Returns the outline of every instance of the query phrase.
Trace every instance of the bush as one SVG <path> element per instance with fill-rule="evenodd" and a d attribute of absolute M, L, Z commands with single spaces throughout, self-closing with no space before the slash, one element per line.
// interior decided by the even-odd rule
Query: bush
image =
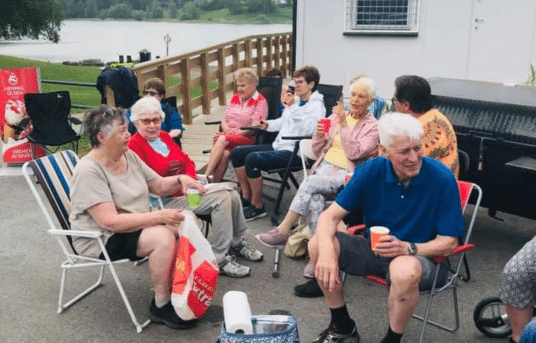
<path fill-rule="evenodd" d="M 179 19 L 182 20 L 192 20 L 197 19 L 200 17 L 201 11 L 198 5 L 193 2 L 188 2 L 179 12 Z"/>
<path fill-rule="evenodd" d="M 111 18 L 118 19 L 127 19 L 132 17 L 132 10 L 130 6 L 131 5 L 126 4 L 122 4 L 114 5 L 109 8 L 109 15 Z"/>
<path fill-rule="evenodd" d="M 145 16 L 145 12 L 142 10 L 135 10 L 133 11 L 132 12 L 132 18 L 138 21 L 139 21 L 143 20 Z"/>
<path fill-rule="evenodd" d="M 245 8 L 244 7 L 240 2 L 235 0 L 235 1 L 230 2 L 228 5 L 228 7 L 230 14 L 235 15 L 243 14 L 245 12 Z"/>
<path fill-rule="evenodd" d="M 256 16 L 254 20 L 255 20 L 256 23 L 261 24 L 268 24 L 270 23 L 266 15 L 262 14 L 260 14 Z"/>
<path fill-rule="evenodd" d="M 103 19 L 109 18 L 109 10 L 107 9 L 102 9 L 99 13 L 98 17 L 100 17 L 98 18 L 105 20 Z"/>
<path fill-rule="evenodd" d="M 156 19 L 164 18 L 163 17 L 163 9 L 157 5 L 151 9 L 151 18 Z"/>

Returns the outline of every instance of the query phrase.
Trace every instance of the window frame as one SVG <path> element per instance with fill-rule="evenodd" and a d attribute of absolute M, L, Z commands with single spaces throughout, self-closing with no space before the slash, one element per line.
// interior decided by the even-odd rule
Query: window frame
<path fill-rule="evenodd" d="M 346 4 L 344 26 L 345 24 L 343 35 L 380 35 L 403 36 L 418 36 L 420 23 L 420 0 L 408 0 L 408 25 L 382 25 L 377 25 L 380 27 L 374 28 L 367 28 L 366 25 L 357 25 L 357 10 L 358 0 L 346 0 Z M 414 18 L 409 17 L 412 10 L 415 12 Z"/>

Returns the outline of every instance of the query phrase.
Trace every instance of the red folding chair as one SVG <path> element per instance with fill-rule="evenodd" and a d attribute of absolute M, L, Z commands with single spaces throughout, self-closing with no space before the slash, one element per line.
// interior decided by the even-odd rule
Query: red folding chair
<path fill-rule="evenodd" d="M 439 269 L 437 267 L 432 289 L 420 292 L 421 295 L 429 295 L 428 300 L 423 317 L 413 314 L 413 318 L 423 321 L 423 324 L 419 341 L 422 342 L 427 324 L 431 325 L 452 333 L 458 330 L 460 325 L 457 291 L 459 283 L 459 279 L 468 280 L 470 277 L 466 254 L 474 248 L 474 244 L 469 243 L 469 241 L 480 204 L 482 196 L 482 189 L 476 184 L 464 181 L 458 181 L 458 185 L 462 211 L 464 214 L 470 197 L 472 193 L 476 193 L 476 200 L 468 227 L 466 228 L 466 232 L 464 238 L 460 238 L 460 244 L 451 255 L 444 255 L 433 258 L 433 261 L 439 264 L 450 257 L 457 256 L 457 263 L 450 265 L 456 268 L 450 268 L 447 283 L 439 288 L 436 283 L 438 277 Z M 429 319 L 433 297 L 446 290 L 452 290 L 453 294 L 455 322 L 454 327 L 449 327 Z M 369 275 L 364 277 L 369 280 L 384 286 L 388 286 L 387 280 L 373 275 Z M 348 229 L 348 234 L 363 234 L 365 230 L 365 225 L 357 225 Z M 463 263 L 466 269 L 466 277 L 461 276 L 460 270 Z M 343 283 L 346 275 L 342 275 Z"/>

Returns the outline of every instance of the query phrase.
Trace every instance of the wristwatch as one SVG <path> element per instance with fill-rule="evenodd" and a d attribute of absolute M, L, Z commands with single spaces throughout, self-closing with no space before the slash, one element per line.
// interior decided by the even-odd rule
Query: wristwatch
<path fill-rule="evenodd" d="M 417 249 L 418 251 L 416 244 L 414 243 L 410 243 L 409 248 L 408 246 L 409 253 L 411 256 L 415 256 L 417 253 Z"/>

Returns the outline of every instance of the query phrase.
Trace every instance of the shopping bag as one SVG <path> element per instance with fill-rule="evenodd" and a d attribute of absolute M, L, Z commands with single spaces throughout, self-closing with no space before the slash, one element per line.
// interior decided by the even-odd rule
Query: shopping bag
<path fill-rule="evenodd" d="M 287 257 L 294 259 L 302 259 L 306 258 L 308 254 L 308 250 L 307 248 L 310 237 L 309 226 L 304 223 L 299 225 L 289 237 L 285 245 L 284 252 Z"/>
<path fill-rule="evenodd" d="M 199 229 L 194 218 L 189 215 L 185 215 L 185 219 L 180 231 L 179 245 L 176 254 L 176 260 L 173 272 L 173 280 L 171 300 L 175 310 L 179 317 L 184 320 L 189 320 L 202 317 L 209 307 L 214 297 L 216 289 L 219 272 L 216 260 L 209 243 L 202 234 Z"/>
<path fill-rule="evenodd" d="M 254 329 L 254 334 L 238 334 L 227 332 L 225 327 L 225 323 L 222 324 L 221 331 L 217 342 L 220 343 L 299 343 L 299 338 L 297 321 L 292 316 L 274 315 L 259 315 L 251 317 Z"/>

